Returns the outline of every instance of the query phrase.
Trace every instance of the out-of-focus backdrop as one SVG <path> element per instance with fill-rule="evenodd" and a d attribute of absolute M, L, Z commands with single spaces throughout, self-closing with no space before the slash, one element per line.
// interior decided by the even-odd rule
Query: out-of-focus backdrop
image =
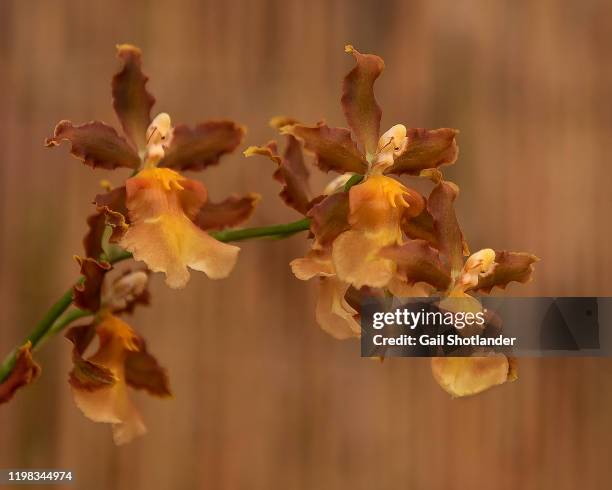
<path fill-rule="evenodd" d="M 110 78 L 117 68 L 114 44 L 128 42 L 141 46 L 158 110 L 168 111 L 175 121 L 193 123 L 211 118 L 233 118 L 249 127 L 245 145 L 262 143 L 275 136 L 266 121 L 279 113 L 313 122 L 324 117 L 333 125 L 344 125 L 339 102 L 342 78 L 353 62 L 342 50 L 346 42 L 385 58 L 386 69 L 376 88 L 385 128 L 400 121 L 410 127 L 459 127 L 460 160 L 447 174 L 462 188 L 457 208 L 472 250 L 489 247 L 532 252 L 541 257 L 534 283 L 509 288 L 514 295 L 611 295 L 612 233 L 610 228 L 612 167 L 610 163 L 612 5 L 604 0 L 562 1 L 277 1 L 0 1 L 0 8 L 0 356 L 11 350 L 78 273 L 72 254 L 80 253 L 85 220 L 101 178 L 119 184 L 128 174 L 91 170 L 70 157 L 66 147 L 47 151 L 42 144 L 59 119 L 115 121 L 110 100 Z M 70 364 L 70 344 L 58 336 L 36 354 L 44 370 L 41 378 L 0 409 L 0 467 L 73 468 L 82 489 L 453 489 L 604 489 L 612 482 L 612 361 L 590 359 L 521 361 L 519 381 L 473 398 L 453 400 L 432 381 L 428 361 L 395 359 L 381 364 L 359 358 L 358 343 L 336 341 L 322 332 L 314 322 L 314 284 L 297 281 L 287 264 L 308 249 L 304 234 L 289 240 L 245 243 L 237 268 L 228 280 L 213 282 L 196 273 L 185 291 L 169 291 L 157 275 L 153 282 L 153 308 L 138 310 L 132 322 L 170 373 L 176 398 L 165 402 L 137 394 L 150 434 L 123 448 L 113 447 L 109 426 L 87 421 L 73 404 L 66 380 Z M 238 152 L 201 175 L 215 200 L 234 192 L 258 191 L 264 198 L 251 226 L 283 222 L 300 218 L 279 201 L 270 161 L 243 158 Z M 314 171 L 316 189 L 330 178 Z"/>

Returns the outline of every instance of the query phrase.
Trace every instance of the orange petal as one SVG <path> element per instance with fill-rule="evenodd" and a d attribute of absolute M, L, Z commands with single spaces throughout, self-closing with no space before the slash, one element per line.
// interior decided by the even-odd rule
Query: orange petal
<path fill-rule="evenodd" d="M 239 248 L 216 240 L 200 229 L 191 221 L 185 210 L 192 212 L 204 203 L 205 191 L 201 184 L 184 178 L 172 170 L 162 168 L 144 169 L 136 176 L 127 181 L 127 203 L 131 224 L 120 242 L 121 246 L 133 253 L 135 259 L 144 261 L 153 272 L 165 272 L 167 284 L 173 288 L 180 288 L 185 286 L 189 278 L 187 267 L 204 272 L 213 279 L 226 277 L 232 270 L 237 259 Z"/>
<path fill-rule="evenodd" d="M 349 285 L 341 281 L 334 277 L 324 277 L 320 279 L 319 288 L 319 293 L 316 308 L 316 318 L 318 323 L 322 329 L 334 337 L 341 340 L 349 338 L 361 337 L 361 328 L 359 323 L 356 319 L 358 312 L 349 305 L 345 298 Z"/>
<path fill-rule="evenodd" d="M 311 250 L 306 257 L 293 260 L 290 265 L 295 276 L 301 280 L 308 280 L 316 276 L 329 276 L 334 275 L 334 268 L 329 253 L 317 250 Z"/>
<path fill-rule="evenodd" d="M 381 245 L 377 239 L 368 237 L 364 232 L 351 230 L 343 233 L 334 240 L 332 247 L 332 259 L 338 278 L 356 288 L 360 288 L 364 286 L 377 287 L 385 287 L 395 273 L 395 265 L 393 261 L 379 256 Z"/>
<path fill-rule="evenodd" d="M 100 341 L 98 352 L 86 360 L 81 357 L 88 343 L 81 338 L 89 333 L 80 326 L 70 330 L 66 336 L 76 345 L 72 353 L 76 363 L 69 379 L 76 404 L 83 413 L 93 421 L 113 424 L 114 442 L 120 446 L 145 433 L 146 429 L 140 415 L 128 396 L 128 387 L 125 377 L 125 361 L 129 352 L 140 350 L 138 337 L 126 323 L 113 315 L 105 315 L 95 329 Z"/>
<path fill-rule="evenodd" d="M 380 123 L 382 112 L 375 99 L 373 85 L 384 69 L 384 62 L 379 56 L 368 54 L 361 54 L 350 45 L 346 45 L 345 51 L 353 55 L 357 64 L 346 76 L 343 84 L 342 107 L 348 123 L 366 154 L 372 155 L 376 152 L 380 128 Z"/>
<path fill-rule="evenodd" d="M 510 362 L 507 357 L 499 353 L 492 353 L 484 357 L 437 357 L 431 359 L 431 366 L 433 375 L 438 384 L 453 397 L 460 397 L 474 395 L 501 384 L 516 379 L 516 373 L 515 364 Z"/>
<path fill-rule="evenodd" d="M 424 205 L 424 199 L 415 191 L 409 189 L 394 179 L 381 175 L 371 175 L 365 181 L 352 187 L 349 192 L 350 208 L 349 222 L 353 229 L 359 229 L 372 236 L 376 236 L 381 246 L 391 245 L 402 241 L 401 221 L 406 214 L 415 216 L 422 212 Z"/>
<path fill-rule="evenodd" d="M 113 76 L 112 84 L 113 106 L 125 133 L 141 152 L 146 149 L 146 131 L 151 121 L 150 113 L 156 99 L 147 91 L 146 86 L 148 78 L 141 70 L 141 49 L 128 44 L 117 45 L 117 55 L 122 65 L 120 71 Z"/>
<path fill-rule="evenodd" d="M 161 216 L 154 222 L 135 222 L 128 230 L 119 244 L 134 254 L 134 259 L 144 261 L 152 272 L 164 272 L 166 276 L 166 283 L 173 288 L 183 288 L 189 280 L 189 273 L 187 267 L 206 273 L 209 278 L 216 279 L 227 277 L 235 265 L 239 251 L 238 247 L 219 242 L 198 228 L 186 216 L 174 216 L 166 214 Z"/>

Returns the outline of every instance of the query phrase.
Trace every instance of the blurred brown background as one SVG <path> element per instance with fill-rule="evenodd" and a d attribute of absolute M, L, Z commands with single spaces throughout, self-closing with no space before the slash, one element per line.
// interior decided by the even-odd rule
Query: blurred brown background
<path fill-rule="evenodd" d="M 245 145 L 262 143 L 274 136 L 266 120 L 282 113 L 313 122 L 324 116 L 332 125 L 344 125 L 339 103 L 341 78 L 353 62 L 342 50 L 346 42 L 384 57 L 387 68 L 377 87 L 385 129 L 398 121 L 413 127 L 459 127 L 460 161 L 447 174 L 462 187 L 458 208 L 470 246 L 529 251 L 541 256 L 534 283 L 509 289 L 513 295 L 612 295 L 611 167 L 610 162 L 612 5 L 604 0 L 560 1 L 247 1 L 0 1 L 0 142 L 0 356 L 11 350 L 78 273 L 72 255 L 80 252 L 85 218 L 102 177 L 119 184 L 126 174 L 91 170 L 69 157 L 67 149 L 45 150 L 42 143 L 59 119 L 115 121 L 110 102 L 110 78 L 117 68 L 114 45 L 126 41 L 141 46 L 158 110 L 168 111 L 177 123 L 229 116 L 249 127 Z M 492 489 L 604 489 L 612 483 L 612 362 L 608 360 L 529 360 L 521 363 L 519 381 L 470 399 L 452 400 L 432 381 L 427 360 L 392 360 L 381 365 L 360 358 L 357 342 L 337 342 L 319 330 L 314 321 L 314 283 L 300 282 L 291 276 L 287 263 L 307 250 L 304 234 L 286 241 L 245 243 L 237 268 L 228 280 L 213 282 L 196 273 L 185 291 L 171 291 L 155 276 L 153 308 L 138 311 L 131 323 L 149 339 L 151 349 L 171 372 L 176 399 L 164 402 L 136 394 L 150 433 L 122 449 L 112 446 L 110 426 L 88 422 L 73 405 L 66 380 L 70 362 L 68 341 L 56 337 L 38 353 L 44 375 L 0 411 L 0 467 L 73 468 L 82 489 Z M 258 191 L 265 197 L 251 226 L 290 221 L 300 217 L 281 204 L 269 161 L 244 158 L 238 153 L 202 175 L 215 200 L 234 192 Z M 317 173 L 314 187 L 322 186 L 328 177 Z"/>

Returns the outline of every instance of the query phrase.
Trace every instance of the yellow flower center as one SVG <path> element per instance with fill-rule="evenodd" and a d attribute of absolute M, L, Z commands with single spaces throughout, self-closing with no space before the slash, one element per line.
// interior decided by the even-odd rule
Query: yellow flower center
<path fill-rule="evenodd" d="M 400 225 L 403 211 L 411 206 L 407 199 L 411 192 L 402 184 L 394 179 L 380 174 L 370 174 L 363 183 L 352 187 L 350 191 L 350 216 L 349 221 L 354 229 L 362 229 L 370 235 L 376 235 L 382 246 L 392 243 L 399 243 L 403 240 Z"/>
<path fill-rule="evenodd" d="M 184 187 L 179 183 L 185 179 L 185 178 L 175 171 L 168 168 L 148 167 L 150 168 L 145 168 L 139 172 L 137 176 L 140 178 L 148 179 L 156 181 L 160 184 L 160 187 L 166 191 L 179 191 L 184 190 Z"/>

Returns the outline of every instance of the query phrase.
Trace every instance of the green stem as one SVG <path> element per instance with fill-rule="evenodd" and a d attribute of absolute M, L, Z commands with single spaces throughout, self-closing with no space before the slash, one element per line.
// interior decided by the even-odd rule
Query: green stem
<path fill-rule="evenodd" d="M 265 237 L 279 238 L 284 238 L 299 232 L 308 230 L 310 226 L 310 219 L 306 218 L 301 220 L 285 224 L 234 230 L 228 230 L 210 233 L 213 237 L 222 242 L 232 242 Z"/>
<path fill-rule="evenodd" d="M 67 314 L 64 318 L 60 319 L 61 315 L 65 312 L 72 303 L 72 286 L 55 302 L 22 343 L 9 354 L 0 366 L 0 384 L 10 375 L 15 364 L 18 348 L 30 341 L 33 349 L 39 345 L 43 339 L 47 339 L 63 330 L 67 325 L 78 318 L 92 314 L 84 310 L 77 309 Z M 261 227 L 219 231 L 209 234 L 221 242 L 231 242 L 263 237 L 280 238 L 285 238 L 299 232 L 309 230 L 310 220 L 306 218 L 301 220 L 285 224 Z M 121 251 L 111 256 L 108 261 L 112 264 L 132 258 L 132 254 L 122 249 Z M 77 280 L 77 284 L 83 281 L 83 276 Z"/>

